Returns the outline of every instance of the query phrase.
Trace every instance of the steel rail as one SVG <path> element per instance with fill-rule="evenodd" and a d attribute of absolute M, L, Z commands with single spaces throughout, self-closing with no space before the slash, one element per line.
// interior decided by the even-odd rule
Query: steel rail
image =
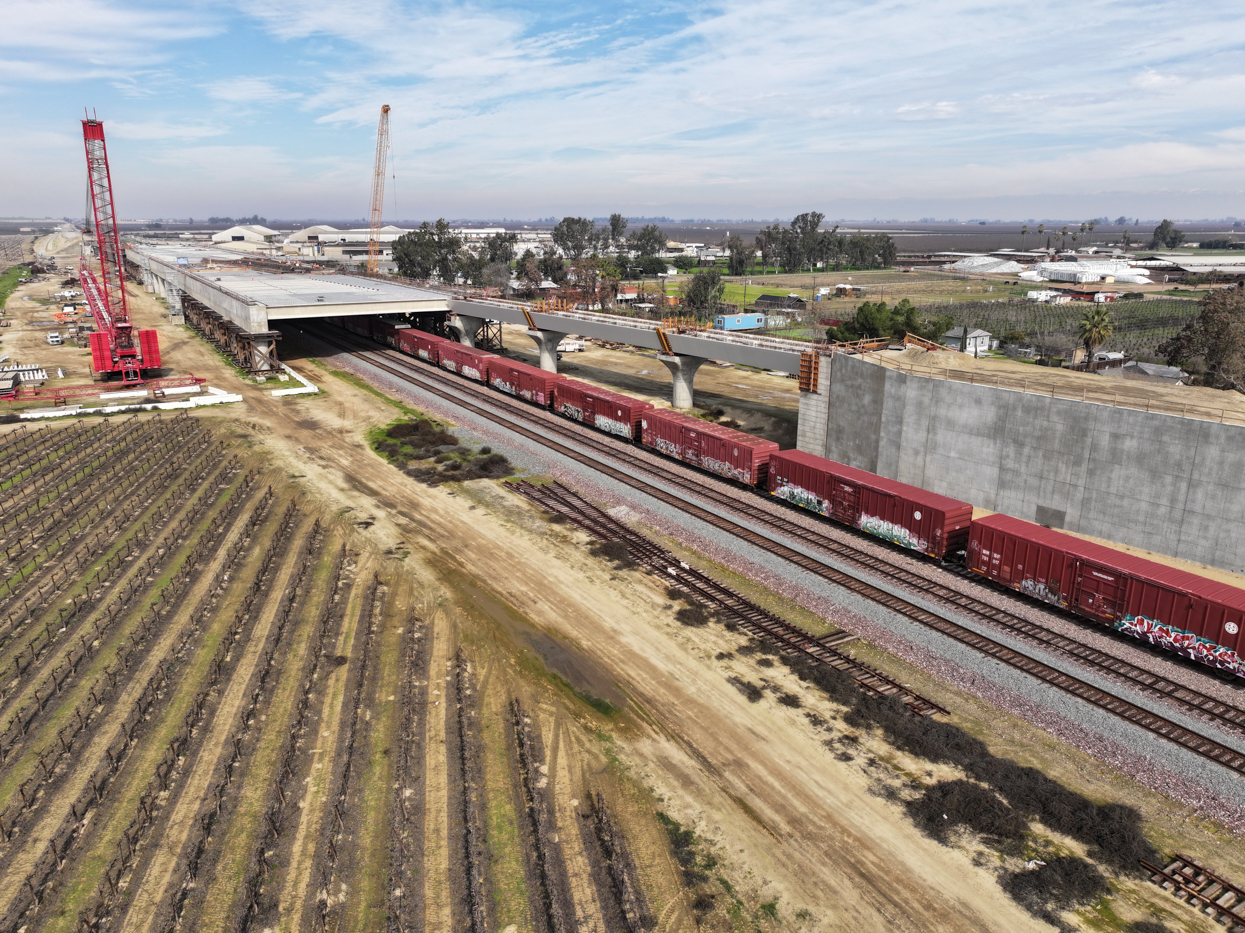
<path fill-rule="evenodd" d="M 671 582 L 734 616 L 741 627 L 751 634 L 775 642 L 787 653 L 804 655 L 851 676 L 864 691 L 881 697 L 898 696 L 915 715 L 948 714 L 947 710 L 872 666 L 838 651 L 836 645 L 855 637 L 841 632 L 818 638 L 757 605 L 746 597 L 700 570 L 680 561 L 670 552 L 613 518 L 572 490 L 559 484 L 540 486 L 522 481 L 508 484 L 514 491 L 549 511 L 562 514 L 571 522 L 603 541 L 621 541 L 627 548 L 628 554 Z"/>
<path fill-rule="evenodd" d="M 1116 656 L 1060 634 L 961 591 L 894 564 L 847 541 L 836 540 L 747 502 L 733 500 L 729 506 L 734 512 L 815 549 L 829 553 L 927 597 L 947 603 L 982 624 L 1002 627 L 1010 634 L 1071 657 L 1146 694 L 1167 700 L 1220 726 L 1245 735 L 1245 710 L 1163 677 Z M 692 495 L 705 500 L 709 492 L 702 475 L 687 476 L 668 468 L 639 463 L 631 464 Z M 534 417 L 533 408 L 516 399 L 474 387 L 470 391 L 479 398 L 503 406 L 534 425 L 548 419 Z M 601 439 L 586 431 L 575 440 L 607 456 L 618 457 L 617 441 Z M 385 350 L 395 361 L 410 366 L 411 359 L 394 351 Z M 842 533 L 861 534 L 845 526 L 833 526 Z M 356 339 L 372 352 L 372 345 L 352 335 Z M 459 381 L 443 378 L 445 384 L 460 385 Z M 715 476 L 719 482 L 730 482 Z"/>
<path fill-rule="evenodd" d="M 451 403 L 633 488 L 719 529 L 724 530 L 831 583 L 863 597 L 1011 667 L 1107 711 L 1196 754 L 1245 776 L 1245 754 L 1030 656 L 774 540 L 734 520 L 709 511 L 658 486 L 636 473 L 645 473 L 661 481 L 683 486 L 687 481 L 672 478 L 664 471 L 645 463 L 631 462 L 634 473 L 620 470 L 556 440 L 545 431 L 534 431 L 464 398 L 464 393 L 496 406 L 505 397 L 460 378 L 440 378 L 440 371 L 415 362 L 391 350 L 356 349 L 340 338 L 305 323 L 303 327 L 322 340 L 359 357 L 372 366 L 419 387 Z M 615 459 L 619 456 L 618 448 L 578 436 L 573 440 Z M 527 423 L 546 425 L 543 420 L 534 418 L 518 400 L 507 415 L 519 414 Z M 838 543 L 817 537 L 815 547 L 835 553 Z M 799 533 L 783 531 L 801 538 L 812 537 L 808 531 L 795 525 Z M 882 573 L 893 576 L 884 562 L 865 554 L 883 567 Z M 780 526 L 780 521 L 766 515 L 765 525 Z M 729 507 L 717 502 L 718 507 L 731 508 L 744 505 L 733 501 Z M 1189 706 L 1192 712 L 1207 714 L 1201 707 Z M 956 608 L 966 612 L 975 611 L 956 602 Z M 1225 719 L 1227 723 L 1240 728 L 1237 719 Z M 972 597 L 957 593 L 958 599 L 972 601 Z M 1150 685 L 1139 683 L 1138 687 L 1150 691 Z"/>

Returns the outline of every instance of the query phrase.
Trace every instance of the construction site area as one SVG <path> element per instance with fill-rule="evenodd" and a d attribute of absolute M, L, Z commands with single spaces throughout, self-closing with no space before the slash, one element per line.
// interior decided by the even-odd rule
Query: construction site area
<path fill-rule="evenodd" d="M 82 121 L 94 208 L 87 236 L 68 230 L 7 245 L 0 352 L 17 365 L 0 424 L 0 933 L 180 930 L 555 933 L 1112 931 L 1138 933 L 1245 929 L 1245 680 L 970 576 L 963 565 L 902 544 L 901 528 L 838 523 L 714 469 L 709 458 L 696 467 L 631 434 L 631 415 L 592 421 L 471 373 L 481 359 L 636 406 L 635 422 L 678 415 L 701 433 L 791 452 L 811 400 L 831 408 L 830 365 L 846 380 L 1004 381 L 1001 365 L 954 356 L 936 375 L 913 371 L 925 351 L 884 349 L 843 363 L 761 341 L 713 344 L 721 354 L 754 352 L 787 370 L 704 359 L 693 415 L 669 408 L 681 348 L 712 338 L 657 330 L 659 350 L 599 339 L 558 359 L 557 319 L 543 308 L 504 309 L 527 324 L 488 322 L 495 354 L 446 337 L 448 317 L 465 333 L 479 304 L 365 277 L 257 275 L 239 264 L 145 279 L 118 236 L 99 121 Z M 1061 401 L 1146 412 L 1169 386 L 1096 403 L 1083 388 L 1092 373 L 1058 373 Z M 356 330 L 366 318 L 440 343 L 452 368 Z M 1163 412 L 1228 429 L 1237 410 Z M 1239 589 L 1239 575 L 1186 561 L 1180 567 Z M 420 308 L 365 314 L 364 301 L 442 305 Z M 250 332 L 206 302 L 219 299 L 257 324 Z M 1057 398 L 1054 383 L 1015 392 Z M 435 312 L 442 335 L 418 329 Z"/>

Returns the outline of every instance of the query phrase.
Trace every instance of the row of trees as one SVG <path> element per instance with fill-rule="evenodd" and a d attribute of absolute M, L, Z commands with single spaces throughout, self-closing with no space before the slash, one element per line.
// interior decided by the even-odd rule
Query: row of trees
<path fill-rule="evenodd" d="M 229 225 L 265 225 L 268 223 L 267 219 L 256 214 L 249 217 L 241 217 L 237 218 L 229 217 L 209 217 L 207 223 L 214 225 L 220 224 Z M 193 223 L 193 218 L 187 222 Z"/>
<path fill-rule="evenodd" d="M 948 314 L 930 316 L 904 297 L 891 308 L 885 301 L 865 302 L 858 306 L 852 319 L 826 329 L 826 339 L 833 342 L 849 342 L 858 340 L 888 338 L 902 338 L 906 332 L 928 340 L 940 341 L 945 333 L 954 326 L 954 318 Z"/>
<path fill-rule="evenodd" d="M 526 291 L 534 291 L 544 279 L 562 287 L 572 282 L 583 295 L 612 295 L 621 279 L 661 275 L 667 270 L 667 261 L 658 256 L 667 246 L 666 232 L 651 222 L 629 233 L 627 219 L 615 212 L 602 227 L 589 218 L 565 217 L 551 230 L 552 245 L 540 251 L 529 249 L 516 257 L 516 233 L 493 234 L 478 251 L 469 250 L 444 219 L 424 224 L 394 241 L 393 253 L 399 274 L 411 278 L 452 282 L 460 275 L 473 284 L 507 289 L 513 273 Z M 761 231 L 751 246 L 737 233 L 728 234 L 720 244 L 728 251 L 727 273 L 741 276 L 756 268 L 755 256 L 759 250 L 763 268 L 795 272 L 824 263 L 827 268 L 882 268 L 893 264 L 897 255 L 894 241 L 887 235 L 840 234 L 837 227 L 821 231 L 822 212 L 807 212 L 799 215 L 787 226 L 773 224 Z M 716 269 L 712 276 L 695 278 L 685 290 L 685 305 L 698 313 L 713 314 L 721 303 L 725 285 Z M 693 256 L 674 261 L 677 267 L 690 271 L 699 263 Z"/>
<path fill-rule="evenodd" d="M 825 215 L 818 212 L 807 212 L 796 216 L 786 228 L 774 223 L 758 233 L 754 250 L 746 252 L 749 260 L 759 251 L 764 272 L 771 266 L 790 272 L 813 269 L 817 263 L 824 263 L 826 268 L 838 271 L 846 267 L 863 269 L 884 268 L 894 264 L 898 249 L 892 238 L 884 234 L 839 234 L 837 225 L 829 231 L 819 229 Z M 737 272 L 732 264 L 731 274 L 743 274 L 744 248 L 742 238 L 737 237 L 741 263 Z M 731 255 L 735 256 L 737 251 L 732 248 Z"/>
<path fill-rule="evenodd" d="M 422 225 L 394 241 L 393 254 L 400 275 L 418 279 L 438 278 L 443 282 L 453 282 L 459 275 L 473 284 L 506 289 L 513 273 L 525 287 L 533 291 L 545 279 L 562 286 L 573 276 L 582 289 L 588 283 L 598 284 L 604 279 L 620 280 L 630 273 L 653 275 L 666 272 L 666 263 L 655 255 L 666 248 L 666 234 L 653 223 L 627 234 L 628 221 L 616 212 L 605 226 L 599 227 L 589 218 L 565 217 L 552 230 L 552 246 L 538 252 L 530 249 L 516 257 L 517 234 L 509 232 L 491 235 L 478 251 L 469 250 L 444 219 Z"/>

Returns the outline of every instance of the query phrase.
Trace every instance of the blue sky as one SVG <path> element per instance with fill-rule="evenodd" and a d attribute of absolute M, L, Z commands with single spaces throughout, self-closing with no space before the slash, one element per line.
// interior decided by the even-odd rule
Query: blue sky
<path fill-rule="evenodd" d="M 282 0 L 127 2 L 119 0 L 6 0 L 0 19 L 0 216 L 81 215 L 86 181 L 79 118 L 88 105 L 105 121 L 118 208 L 123 217 L 249 215 L 288 218 L 366 216 L 379 107 L 391 104 L 393 155 L 387 218 L 524 218 L 563 214 L 775 218 L 814 208 L 833 218 L 1080 218 L 1094 216 L 1245 217 L 1245 9 L 1239 0 L 1081 2 L 1050 7 L 964 0 L 641 2 L 418 3 L 383 0 L 346 4 Z"/>

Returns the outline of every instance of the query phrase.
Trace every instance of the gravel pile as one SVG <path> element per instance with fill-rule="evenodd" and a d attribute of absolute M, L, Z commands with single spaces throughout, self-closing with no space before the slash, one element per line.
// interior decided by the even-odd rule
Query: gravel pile
<path fill-rule="evenodd" d="M 633 510 L 642 520 L 705 556 L 769 587 L 876 646 L 962 690 L 1034 724 L 1155 791 L 1167 795 L 1239 833 L 1245 833 L 1245 783 L 1232 772 L 1021 673 L 825 581 L 570 460 L 374 368 L 355 357 L 326 350 L 322 358 L 397 395 L 422 410 L 457 424 L 457 434 L 503 449 L 514 465 L 533 474 L 549 474 L 608 506 Z M 748 500 L 798 524 L 842 540 L 960 590 L 1168 678 L 1239 706 L 1241 691 L 1197 671 L 1056 614 L 987 589 L 932 564 L 925 563 L 739 488 L 707 479 L 718 498 Z M 670 464 L 640 448 L 620 450 L 624 459 Z M 1175 721 L 1182 720 L 1158 700 L 1129 696 L 1139 706 L 1159 709 Z M 1239 736 L 1218 735 L 1205 725 L 1193 725 L 1232 747 L 1245 747 Z M 1041 655 L 1033 646 L 1016 645 L 1056 667 L 1071 669 L 1065 660 Z M 555 421 L 567 434 L 588 430 L 561 419 Z M 924 602 L 914 594 L 879 583 L 916 603 Z M 1014 643 L 989 630 L 998 641 Z M 792 549 L 808 551 L 795 541 Z"/>

